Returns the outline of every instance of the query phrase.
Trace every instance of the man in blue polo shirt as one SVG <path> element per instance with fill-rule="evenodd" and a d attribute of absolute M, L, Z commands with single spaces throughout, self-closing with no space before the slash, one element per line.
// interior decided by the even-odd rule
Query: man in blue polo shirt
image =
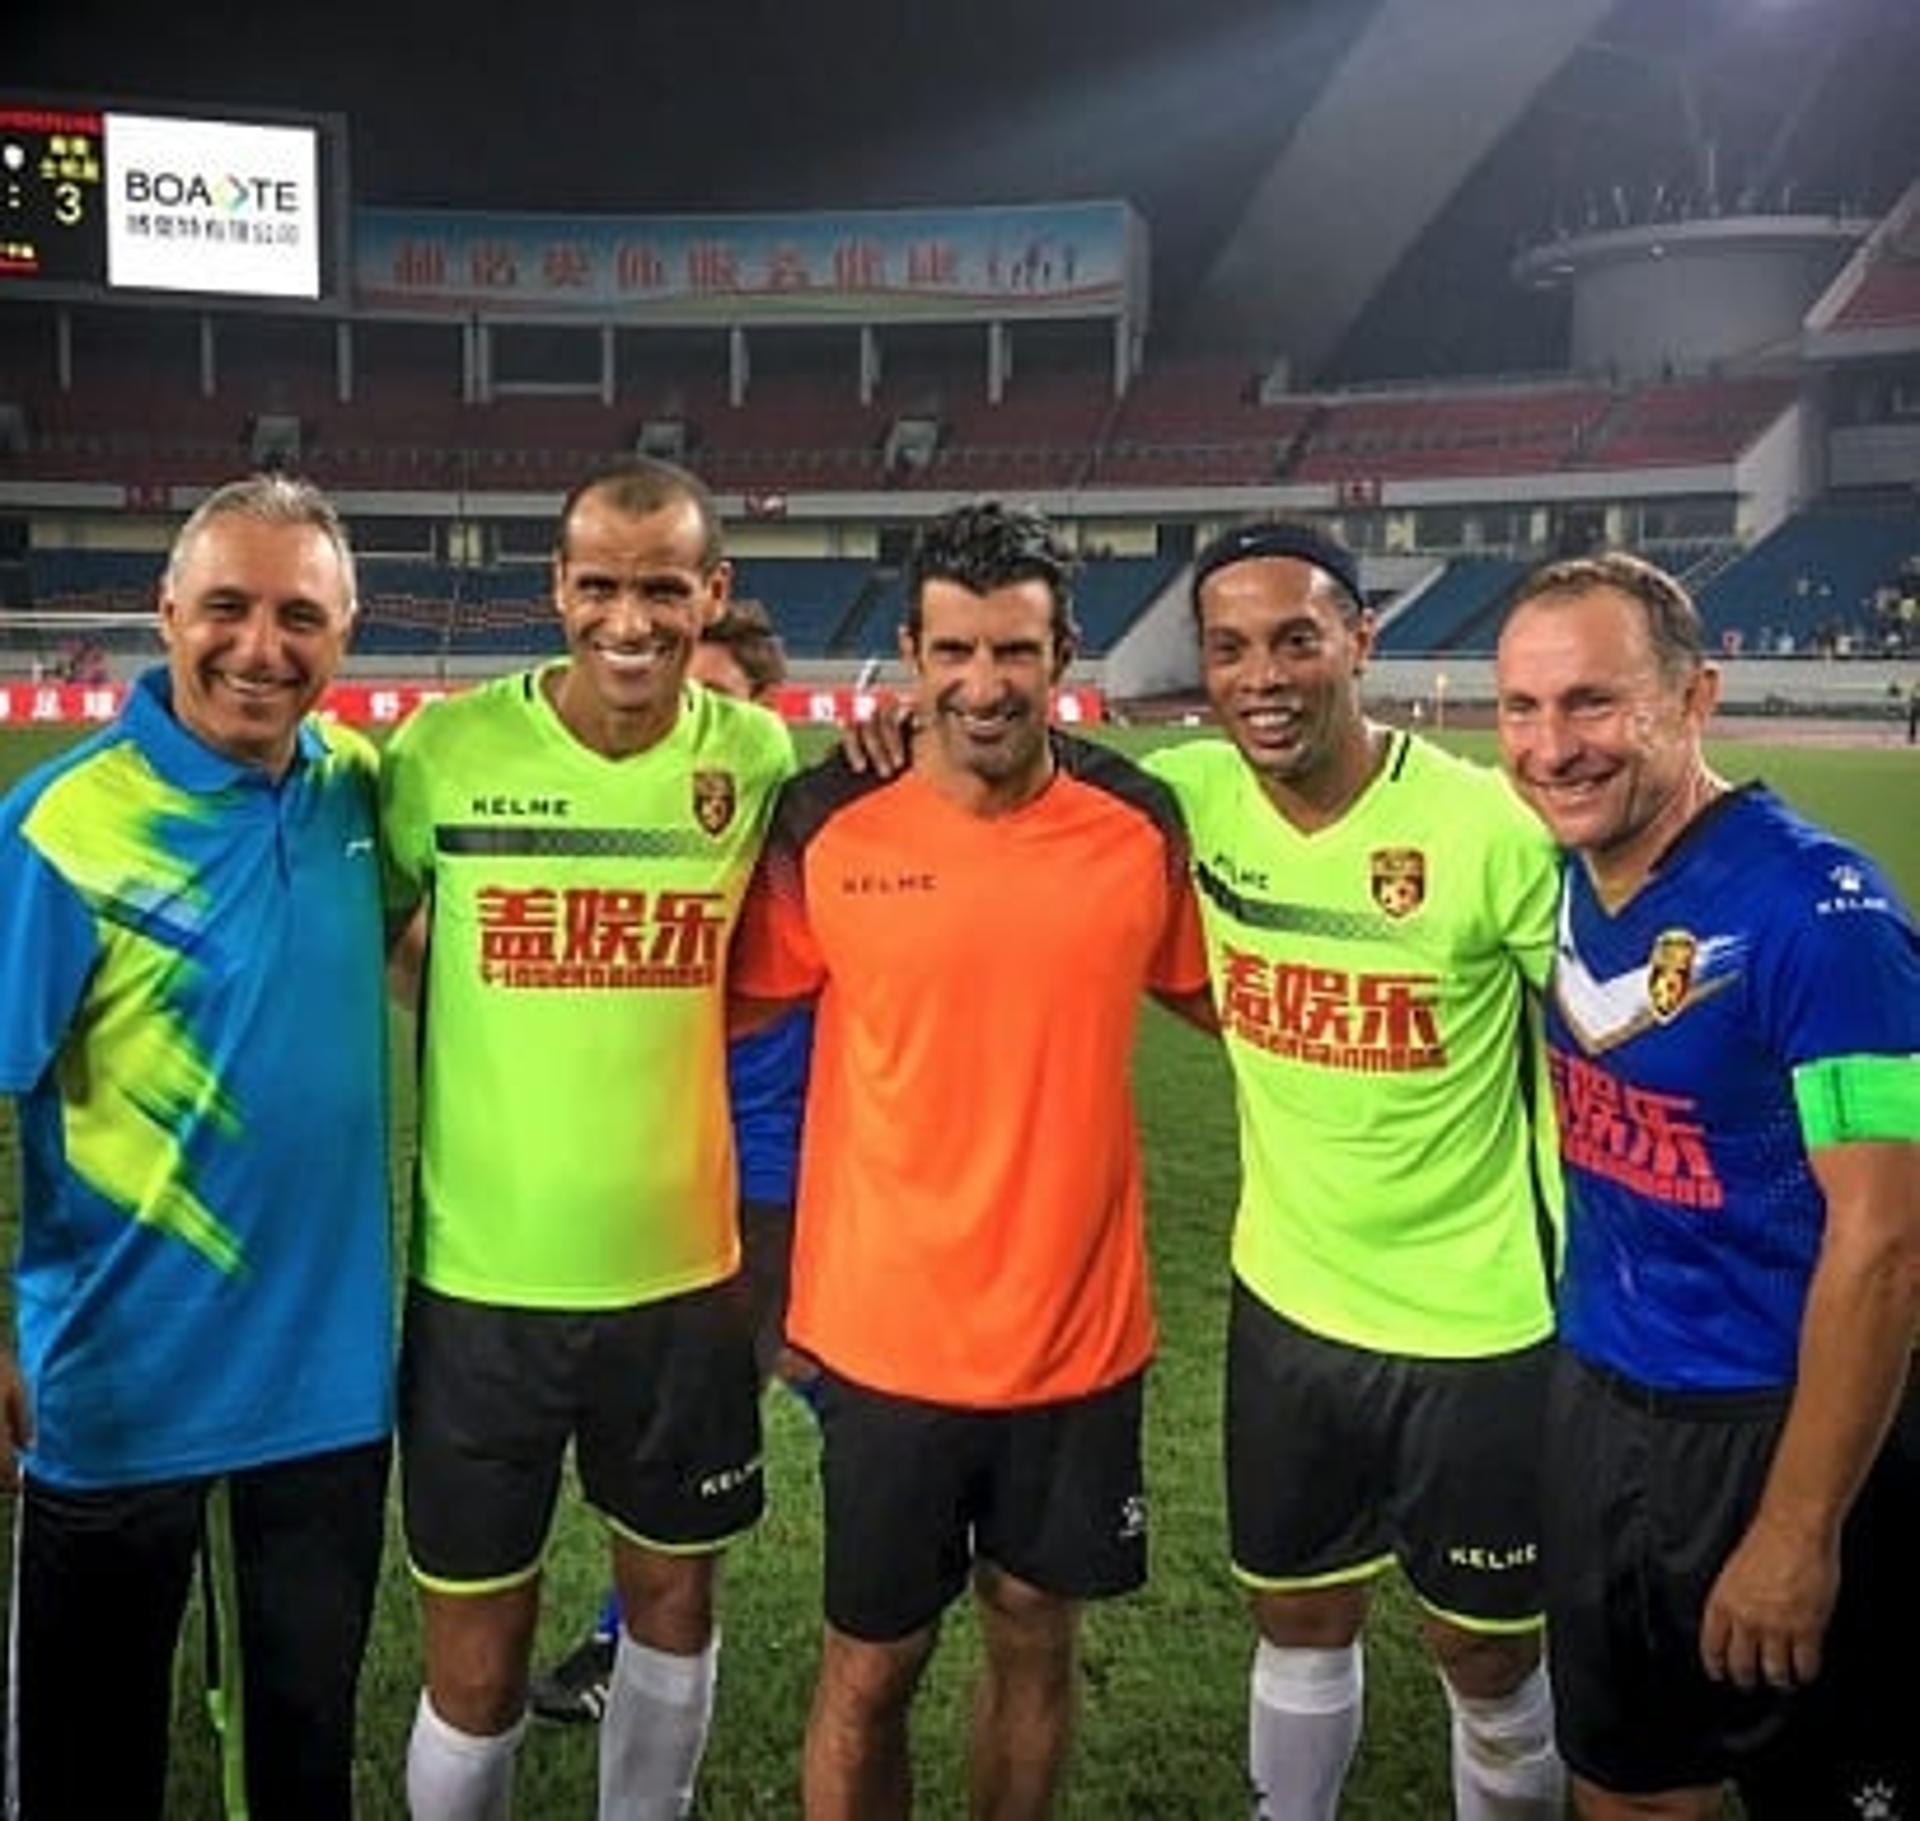
<path fill-rule="evenodd" d="M 297 1817 L 349 1814 L 354 1695 L 378 1565 L 392 1411 L 382 946 L 371 747 L 307 716 L 341 660 L 355 608 L 352 558 L 334 509 L 304 482 L 260 475 L 217 490 L 186 521 L 165 568 L 158 611 L 169 662 L 139 680 L 119 721 L 25 779 L 0 807 L 0 1088 L 18 1100 L 24 1173 L 17 1306 L 19 1361 L 0 1353 L 0 1481 L 21 1474 L 8 1813 L 157 1817 L 163 1801 L 174 1648 L 196 1555 L 207 1549 L 220 1649 L 228 1810 Z M 73 1722 L 96 1709 L 104 1675 L 115 1695 L 107 1731 Z"/>

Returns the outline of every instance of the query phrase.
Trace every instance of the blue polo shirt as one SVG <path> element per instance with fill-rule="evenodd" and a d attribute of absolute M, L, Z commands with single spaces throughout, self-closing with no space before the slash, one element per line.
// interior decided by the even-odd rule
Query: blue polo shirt
<path fill-rule="evenodd" d="M 15 1326 L 36 1429 L 27 1470 L 50 1484 L 82 1490 L 214 1474 L 379 1439 L 391 1425 L 391 1310 L 383 963 L 372 747 L 356 735 L 305 723 L 292 767 L 278 782 L 207 747 L 173 718 L 164 670 L 141 678 L 120 720 L 27 777 L 0 803 L 0 1088 L 19 1100 L 24 1182 Z"/>

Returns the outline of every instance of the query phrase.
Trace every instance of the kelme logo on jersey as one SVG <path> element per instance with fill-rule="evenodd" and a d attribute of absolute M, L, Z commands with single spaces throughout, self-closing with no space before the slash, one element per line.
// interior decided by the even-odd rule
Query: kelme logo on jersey
<path fill-rule="evenodd" d="M 1668 930 L 1656 937 L 1649 958 L 1647 981 L 1648 1002 L 1655 1019 L 1662 1023 L 1671 1022 L 1685 1006 L 1692 986 L 1699 945 L 1695 937 L 1686 930 Z"/>
<path fill-rule="evenodd" d="M 1423 904 L 1425 891 L 1425 864 L 1422 850 L 1408 848 L 1375 849 L 1370 856 L 1370 886 L 1374 901 L 1389 918 L 1399 919 L 1408 916 Z"/>
<path fill-rule="evenodd" d="M 731 825 L 737 809 L 737 790 L 733 773 L 724 770 L 698 769 L 692 773 L 692 804 L 695 817 L 700 826 L 708 835 L 717 837 Z"/>

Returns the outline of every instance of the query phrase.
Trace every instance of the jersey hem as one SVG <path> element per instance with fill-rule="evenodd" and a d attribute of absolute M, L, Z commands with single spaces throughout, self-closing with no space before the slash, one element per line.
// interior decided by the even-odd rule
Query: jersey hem
<path fill-rule="evenodd" d="M 328 1431 L 313 1438 L 271 1446 L 237 1456 L 227 1452 L 187 1455 L 175 1460 L 141 1465 L 124 1471 L 74 1473 L 50 1467 L 45 1458 L 32 1450 L 22 1452 L 23 1467 L 40 1483 L 73 1492 L 112 1491 L 184 1480 L 218 1478 L 389 1440 L 394 1429 L 390 1413 L 374 1427 L 356 1422 L 337 1432 Z"/>
<path fill-rule="evenodd" d="M 738 1273 L 741 1264 L 737 1251 L 730 1261 L 656 1283 L 591 1290 L 495 1283 L 414 1272 L 409 1280 L 436 1294 L 497 1309 L 521 1309 L 588 1314 L 613 1312 L 647 1306 L 726 1282 Z"/>
<path fill-rule="evenodd" d="M 994 1397 L 964 1396 L 941 1390 L 890 1382 L 869 1374 L 843 1369 L 828 1352 L 796 1331 L 788 1337 L 792 1346 L 820 1364 L 828 1372 L 861 1389 L 887 1397 L 931 1405 L 941 1409 L 992 1414 L 1036 1409 L 1094 1398 L 1144 1373 L 1154 1360 L 1155 1349 L 1150 1345 L 1138 1358 L 1093 1376 L 1088 1382 L 1061 1387 L 1052 1385 L 1035 1392 Z"/>
<path fill-rule="evenodd" d="M 1505 1358 L 1532 1348 L 1553 1337 L 1554 1327 L 1551 1309 L 1543 1310 L 1538 1319 L 1512 1331 L 1475 1336 L 1463 1344 L 1437 1344 L 1433 1336 L 1408 1337 L 1372 1331 L 1363 1324 L 1350 1326 L 1337 1320 L 1326 1320 L 1269 1296 L 1243 1271 L 1234 1271 L 1235 1279 L 1270 1313 L 1318 1338 L 1360 1350 L 1399 1358 L 1450 1361 Z"/>

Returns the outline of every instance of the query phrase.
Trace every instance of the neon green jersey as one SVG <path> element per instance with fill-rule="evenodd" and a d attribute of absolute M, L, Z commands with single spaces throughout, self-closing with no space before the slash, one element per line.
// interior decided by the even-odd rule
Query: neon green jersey
<path fill-rule="evenodd" d="M 1559 1202 L 1548 1134 L 1535 1129 L 1541 1047 L 1531 1033 L 1552 951 L 1558 863 L 1547 834 L 1495 773 L 1393 732 L 1379 773 L 1336 824 L 1305 834 L 1286 821 L 1232 745 L 1210 739 L 1157 750 L 1144 763 L 1174 789 L 1190 829 L 1213 988 L 1237 1087 L 1243 1182 L 1233 1245 L 1233 1269 L 1252 1291 L 1288 1320 L 1351 1346 L 1426 1357 L 1475 1357 L 1532 1344 L 1550 1330 L 1547 1218 Z"/>
<path fill-rule="evenodd" d="M 794 768 L 790 735 L 768 712 L 689 685 L 673 730 L 647 752 L 615 761 L 582 746 L 547 700 L 548 669 L 512 675 L 420 711 L 395 736 L 381 771 L 389 912 L 400 916 L 425 899 L 432 906 L 423 1016 L 420 1157 L 411 1266 L 417 1280 L 446 1294 L 508 1306 L 587 1309 L 634 1305 L 718 1281 L 737 1268 L 735 1166 L 725 1083 L 725 964 L 732 928 L 778 786 Z"/>

